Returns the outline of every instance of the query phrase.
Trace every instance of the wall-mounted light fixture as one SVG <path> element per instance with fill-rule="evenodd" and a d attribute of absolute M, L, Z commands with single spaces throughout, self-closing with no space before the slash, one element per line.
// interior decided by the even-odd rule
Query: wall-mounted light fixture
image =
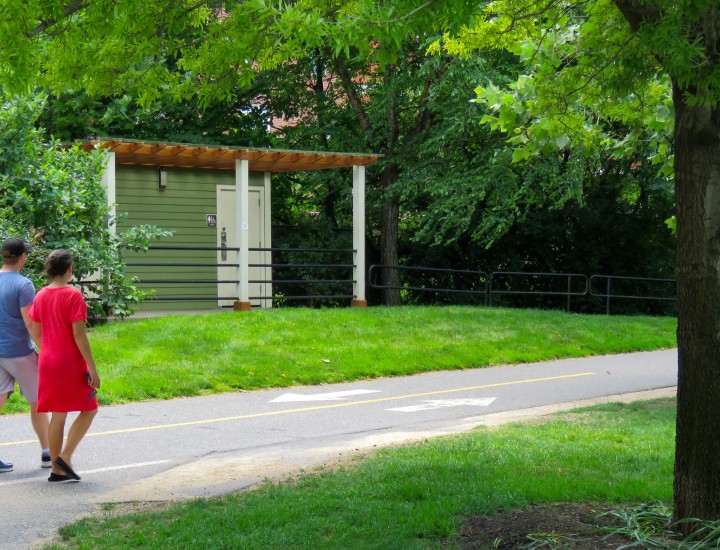
<path fill-rule="evenodd" d="M 161 166 L 158 170 L 158 191 L 164 191 L 167 186 L 167 172 L 166 168 Z"/>

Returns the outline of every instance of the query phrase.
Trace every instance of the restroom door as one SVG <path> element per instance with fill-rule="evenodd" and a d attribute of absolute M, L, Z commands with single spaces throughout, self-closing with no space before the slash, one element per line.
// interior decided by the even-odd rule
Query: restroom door
<path fill-rule="evenodd" d="M 236 237 L 235 186 L 217 186 L 217 245 L 220 249 L 217 254 L 218 264 L 218 295 L 221 299 L 217 302 L 220 307 L 231 307 L 237 298 L 237 284 L 224 282 L 237 280 L 238 251 L 224 249 L 237 248 Z M 250 187 L 248 200 L 249 248 L 264 248 L 265 209 L 265 191 L 264 187 Z M 271 286 L 266 283 L 249 283 L 249 290 L 252 307 L 271 307 L 270 300 L 259 300 L 252 297 L 267 297 L 267 290 Z M 270 268 L 258 267 L 249 267 L 249 281 L 265 281 L 270 279 Z M 269 257 L 268 253 L 249 250 L 249 264 L 266 264 L 265 258 Z"/>

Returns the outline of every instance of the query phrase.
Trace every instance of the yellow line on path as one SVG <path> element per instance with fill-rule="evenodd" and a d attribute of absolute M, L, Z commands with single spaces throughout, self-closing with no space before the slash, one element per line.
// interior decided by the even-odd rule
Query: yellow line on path
<path fill-rule="evenodd" d="M 540 382 L 573 378 L 594 375 L 593 372 L 580 373 L 541 378 L 528 379 L 475 386 L 442 390 L 380 398 L 307 407 L 235 416 L 167 424 L 112 430 L 101 432 L 88 433 L 86 437 L 93 437 L 147 431 L 199 425 L 241 420 L 303 412 L 352 406 L 420 397 L 466 391 Z M 0 447 L 32 443 L 36 443 L 36 439 L 1 443 Z"/>

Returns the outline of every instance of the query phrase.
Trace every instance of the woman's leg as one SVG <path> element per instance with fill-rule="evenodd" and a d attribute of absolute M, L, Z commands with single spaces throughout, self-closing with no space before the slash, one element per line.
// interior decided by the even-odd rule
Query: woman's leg
<path fill-rule="evenodd" d="M 69 429 L 65 443 L 59 455 L 66 463 L 72 467 L 72 456 L 78 445 L 85 435 L 91 425 L 93 420 L 97 413 L 97 409 L 89 411 L 81 411 Z"/>
<path fill-rule="evenodd" d="M 48 436 L 51 459 L 54 463 L 55 459 L 59 456 L 62 449 L 65 423 L 67 415 L 67 413 L 59 413 L 53 412 L 50 421 L 48 429 Z M 57 474 L 65 474 L 53 464 L 51 472 Z"/>

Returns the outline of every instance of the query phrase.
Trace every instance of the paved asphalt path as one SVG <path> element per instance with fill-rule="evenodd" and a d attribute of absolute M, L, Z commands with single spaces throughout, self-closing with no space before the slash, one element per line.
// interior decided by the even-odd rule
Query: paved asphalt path
<path fill-rule="evenodd" d="M 74 484 L 48 484 L 48 470 L 39 469 L 39 449 L 26 415 L 0 416 L 0 458 L 16 463 L 14 472 L 0 474 L 0 502 L 2 506 L 1 549 L 21 550 L 36 547 L 56 534 L 58 527 L 98 510 L 106 503 L 130 503 L 140 501 L 162 501 L 220 494 L 250 486 L 260 480 L 309 468 L 359 450 L 467 430 L 475 426 L 522 418 L 524 411 L 542 415 L 584 400 L 609 401 L 622 394 L 670 388 L 663 393 L 671 394 L 677 381 L 677 350 L 670 350 L 500 367 L 451 371 L 342 384 L 240 393 L 107 407 L 102 407 L 89 433 L 74 456 L 75 469 L 84 479 Z"/>

